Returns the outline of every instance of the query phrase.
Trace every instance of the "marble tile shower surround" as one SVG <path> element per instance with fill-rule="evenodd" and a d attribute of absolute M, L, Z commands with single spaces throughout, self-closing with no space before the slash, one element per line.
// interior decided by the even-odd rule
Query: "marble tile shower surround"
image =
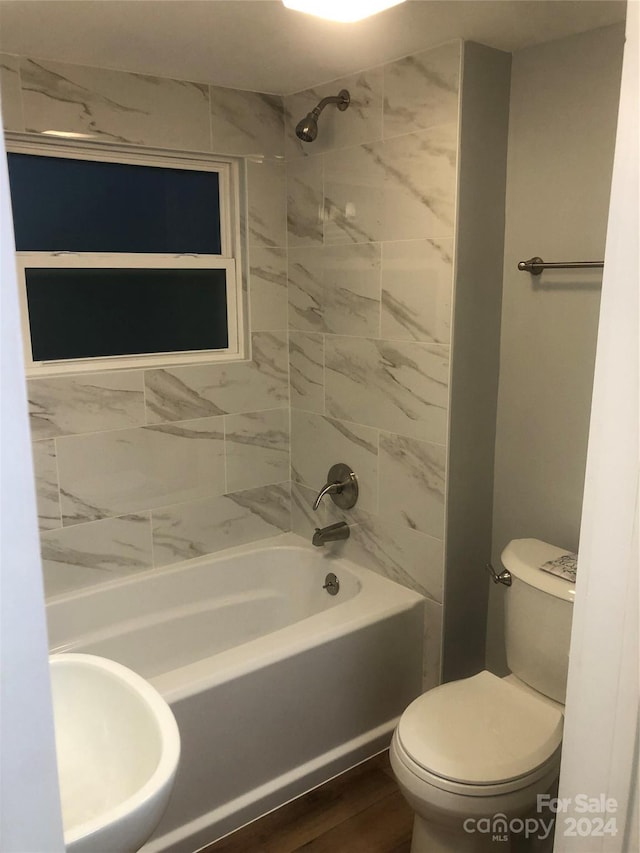
<path fill-rule="evenodd" d="M 280 99 L 197 84 L 15 57 L 1 58 L 2 84 L 11 129 L 37 132 L 58 127 L 140 145 L 186 148 L 246 157 L 248 194 L 247 238 L 251 283 L 250 308 L 254 358 L 245 364 L 206 365 L 30 382 L 46 577 L 50 592 L 93 582 L 98 578 L 199 555 L 290 527 L 307 536 L 314 526 L 342 517 L 329 500 L 316 514 L 309 508 L 330 464 L 340 459 L 354 464 L 362 484 L 361 501 L 348 515 L 353 536 L 335 548 L 427 596 L 425 685 L 438 682 L 442 609 L 449 359 L 454 255 L 460 43 L 455 42 L 309 90 Z M 319 139 L 305 146 L 292 133 L 296 123 L 321 97 L 349 88 L 353 102 L 344 114 L 328 106 L 321 116 Z M 289 493 L 287 407 L 291 406 L 291 494 Z M 185 460 L 178 475 L 170 458 Z M 115 477 L 117 464 L 124 464 L 127 476 Z M 135 470 L 125 463 L 132 453 L 138 462 Z"/>
<path fill-rule="evenodd" d="M 328 336 L 325 345 L 325 410 L 331 416 L 377 427 L 392 432 L 438 443 L 446 443 L 449 368 L 448 347 L 443 346 L 411 342 Z"/>
<path fill-rule="evenodd" d="M 171 370 L 119 371 L 60 378 L 32 379 L 28 383 L 45 577 L 48 592 L 52 594 L 120 574 L 171 562 L 170 553 L 181 559 L 276 534 L 290 528 L 287 335 L 285 331 L 253 333 L 253 361 L 190 366 Z"/>
<path fill-rule="evenodd" d="M 397 340 L 403 339 L 444 344 L 450 343 L 453 252 L 453 240 L 449 238 L 383 243 L 381 267 L 381 338 Z"/>
<path fill-rule="evenodd" d="M 279 97 L 190 82 L 7 55 L 0 57 L 4 127 L 36 134 L 50 129 L 92 134 L 99 141 L 208 152 L 245 158 L 247 193 L 246 241 L 248 252 L 251 358 L 247 362 L 197 365 L 169 370 L 112 371 L 61 378 L 33 379 L 28 382 L 45 580 L 48 595 L 96 583 L 123 574 L 205 554 L 290 529 L 287 250 L 283 104 Z"/>
<path fill-rule="evenodd" d="M 425 536 L 373 513 L 369 513 L 357 507 L 353 511 L 342 512 L 332 503 L 326 503 L 316 513 L 311 508 L 317 491 L 294 482 L 291 489 L 293 529 L 303 535 L 310 529 L 343 520 L 349 523 L 351 534 L 349 540 L 329 546 L 355 561 L 401 584 L 416 590 L 425 596 L 425 620 L 423 674 L 423 686 L 425 690 L 440 683 L 441 642 L 443 613 L 443 541 L 436 538 Z"/>
<path fill-rule="evenodd" d="M 455 124 L 445 124 L 423 131 L 351 148 L 339 149 L 324 154 L 324 243 L 375 242 L 417 239 L 425 237 L 449 237 L 453 235 L 456 180 L 456 158 L 457 128 Z"/>
<path fill-rule="evenodd" d="M 24 130 L 24 125 L 19 68 L 19 58 L 4 54 L 0 54 L 0 99 L 2 103 L 2 111 L 4 122 L 4 127 L 19 131 Z"/>
<path fill-rule="evenodd" d="M 381 66 L 376 67 L 285 97 L 285 118 L 287 130 L 285 138 L 285 153 L 288 160 L 294 157 L 314 155 L 338 148 L 353 146 L 457 121 L 460 53 L 460 42 L 455 41 Z M 301 142 L 295 135 L 295 126 L 322 98 L 336 94 L 344 87 L 350 92 L 351 102 L 348 109 L 338 115 L 336 109 L 329 106 L 323 111 L 319 124 L 321 131 L 312 145 Z"/>
<path fill-rule="evenodd" d="M 249 247 L 257 256 L 250 259 L 251 269 L 257 273 L 250 292 L 253 330 L 278 330 L 286 328 L 285 299 L 280 295 L 278 311 L 269 305 L 279 275 L 283 284 L 286 271 L 282 263 L 287 244 L 284 157 L 284 122 L 282 101 L 279 97 L 190 82 L 0 54 L 0 72 L 4 126 L 11 131 L 38 133 L 48 130 L 62 130 L 90 135 L 97 140 L 163 148 L 202 151 L 246 158 L 248 194 L 247 239 Z M 280 249 L 281 257 L 259 255 L 259 249 Z"/>
<path fill-rule="evenodd" d="M 292 525 L 304 537 L 319 525 L 345 519 L 351 526 L 350 539 L 328 546 L 427 596 L 424 685 L 439 683 L 443 600 L 451 326 L 457 189 L 459 87 L 461 42 L 455 42 L 285 98 L 288 245 L 289 355 L 291 410 Z M 341 513 L 328 498 L 316 513 L 311 505 L 331 463 L 340 460 L 351 464 L 358 474 L 362 494 L 355 509 Z M 305 145 L 294 138 L 295 123 L 322 98 L 343 88 L 351 90 L 352 104 L 344 114 L 327 107 L 320 118 L 317 142 Z"/>
<path fill-rule="evenodd" d="M 362 336 L 378 335 L 380 327 L 380 273 L 381 261 L 379 244 L 368 243 L 355 245 L 290 249 L 288 270 L 289 292 L 290 328 L 298 330 L 328 332 L 341 335 Z"/>
<path fill-rule="evenodd" d="M 4 122 L 6 129 L 38 133 L 51 129 L 90 134 L 98 140 L 165 148 L 206 151 L 237 156 L 252 156 L 262 158 L 282 158 L 284 154 L 284 131 L 282 99 L 276 96 L 223 88 L 208 84 L 3 54 L 0 58 Z"/>
<path fill-rule="evenodd" d="M 324 335 L 317 333 L 309 333 L 289 331 L 289 366 L 291 405 L 295 408 L 316 412 L 324 412 Z"/>

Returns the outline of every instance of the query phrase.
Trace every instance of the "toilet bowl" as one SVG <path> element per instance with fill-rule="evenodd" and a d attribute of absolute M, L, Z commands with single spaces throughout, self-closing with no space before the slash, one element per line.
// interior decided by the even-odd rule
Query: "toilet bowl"
<path fill-rule="evenodd" d="M 554 793 L 559 773 L 563 722 L 563 705 L 573 594 L 566 580 L 540 572 L 539 566 L 568 553 L 538 540 L 518 540 L 509 544 L 502 557 L 506 568 L 513 572 L 515 590 L 507 589 L 507 611 L 512 607 L 505 637 L 509 662 L 509 648 L 518 650 L 513 674 L 503 679 L 485 670 L 471 677 L 441 685 L 418 697 L 404 712 L 395 731 L 390 750 L 391 765 L 402 793 L 415 812 L 411 853 L 484 853 L 488 851 L 552 851 L 553 842 L 553 815 L 548 809 L 538 810 L 538 795 Z M 540 642 L 535 639 L 536 629 L 542 634 Z"/>
<path fill-rule="evenodd" d="M 538 697 L 514 684 L 484 671 L 470 678 L 440 686 L 418 698 L 407 708 L 394 734 L 390 752 L 391 764 L 401 791 L 416 813 L 411 853 L 461 853 L 514 848 L 514 833 L 509 831 L 509 825 L 518 830 L 524 818 L 536 819 L 537 795 L 551 791 L 559 773 L 563 716 L 558 704 Z M 535 836 L 549 834 L 549 814 L 543 826 L 528 825 Z"/>

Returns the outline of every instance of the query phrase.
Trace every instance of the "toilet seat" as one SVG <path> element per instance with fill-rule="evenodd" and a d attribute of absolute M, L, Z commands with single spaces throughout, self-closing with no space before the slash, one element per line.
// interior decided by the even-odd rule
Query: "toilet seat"
<path fill-rule="evenodd" d="M 466 797 L 495 797 L 518 791 L 533 784 L 553 770 L 558 772 L 560 763 L 561 751 L 560 746 L 547 761 L 530 773 L 520 777 L 500 783 L 473 784 L 449 780 L 428 771 L 415 762 L 404 750 L 398 739 L 397 729 L 393 736 L 391 748 L 404 767 L 415 777 L 428 785 L 448 793 L 462 795 Z"/>
<path fill-rule="evenodd" d="M 548 772 L 559 760 L 562 737 L 563 716 L 560 710 L 541 699 L 484 670 L 472 677 L 437 687 L 415 700 L 402 715 L 394 736 L 398 756 L 404 765 L 425 782 L 445 790 L 475 796 L 485 796 L 519 789 L 528 785 Z"/>

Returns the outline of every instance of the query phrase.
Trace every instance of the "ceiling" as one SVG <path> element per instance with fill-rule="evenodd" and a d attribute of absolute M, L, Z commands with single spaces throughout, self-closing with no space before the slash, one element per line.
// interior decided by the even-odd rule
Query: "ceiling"
<path fill-rule="evenodd" d="M 626 3 L 613 0 L 412 0 L 359 23 L 334 24 L 286 9 L 279 0 L 1 0 L 0 5 L 0 51 L 39 58 L 111 68 L 284 95 L 412 53 L 458 36 L 509 51 L 622 21 Z"/>

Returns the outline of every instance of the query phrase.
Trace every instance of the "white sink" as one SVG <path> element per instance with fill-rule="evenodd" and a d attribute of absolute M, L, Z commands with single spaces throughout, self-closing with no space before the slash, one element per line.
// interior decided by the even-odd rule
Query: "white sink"
<path fill-rule="evenodd" d="M 176 721 L 167 703 L 149 683 L 127 668 L 108 659 L 86 654 L 57 654 L 50 657 L 58 768 L 61 794 L 65 846 L 68 853 L 103 853 L 107 851 L 130 853 L 139 849 L 156 827 L 165 809 L 172 788 L 180 753 L 180 740 Z"/>

